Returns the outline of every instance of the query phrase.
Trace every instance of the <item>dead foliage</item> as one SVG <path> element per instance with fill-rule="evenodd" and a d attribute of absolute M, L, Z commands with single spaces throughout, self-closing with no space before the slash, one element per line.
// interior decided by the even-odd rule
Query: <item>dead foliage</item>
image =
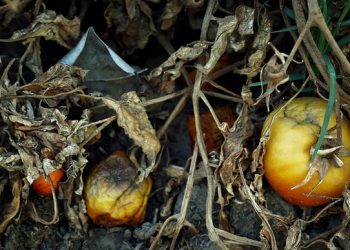
<path fill-rule="evenodd" d="M 345 189 L 342 197 L 325 206 L 317 208 L 299 208 L 279 199 L 264 180 L 263 158 L 270 131 L 260 135 L 262 125 L 269 111 L 286 99 L 290 100 L 301 95 L 312 95 L 328 99 L 332 90 L 333 78 L 325 54 L 334 67 L 334 72 L 343 78 L 336 78 L 334 110 L 338 117 L 349 115 L 350 95 L 348 80 L 350 65 L 348 60 L 349 44 L 340 45 L 339 39 L 349 35 L 349 29 L 342 23 L 349 14 L 336 11 L 325 17 L 324 6 L 315 0 L 279 1 L 279 9 L 261 1 L 251 1 L 238 5 L 235 1 L 143 0 L 63 1 L 69 10 L 63 11 L 56 5 L 43 0 L 5 1 L 0 4 L 0 46 L 13 46 L 11 53 L 0 49 L 0 142 L 0 234 L 4 242 L 30 219 L 30 231 L 42 224 L 54 228 L 64 219 L 70 225 L 65 224 L 63 241 L 68 245 L 76 239 L 86 243 L 96 228 L 88 218 L 82 194 L 86 169 L 90 168 L 102 154 L 109 154 L 116 146 L 123 147 L 138 168 L 138 182 L 151 175 L 157 187 L 151 197 L 145 223 L 133 229 L 122 229 L 125 234 L 133 232 L 127 241 L 134 248 L 164 249 L 201 248 L 193 239 L 202 235 L 222 249 L 244 249 L 252 247 L 267 249 L 302 249 L 320 245 L 333 249 L 349 246 L 349 190 Z M 40 205 L 44 198 L 32 193 L 30 185 L 39 176 L 45 176 L 59 168 L 64 168 L 67 176 L 46 206 Z M 203 134 L 200 115 L 204 111 L 209 111 L 223 139 L 219 149 L 209 152 Z M 236 111 L 234 124 L 230 126 L 215 113 L 215 107 L 225 104 Z M 81 24 L 94 26 L 90 11 L 97 6 L 102 10 L 103 29 L 96 19 L 96 34 L 90 29 L 85 33 Z M 183 139 L 188 133 L 184 116 L 193 112 L 195 137 L 193 145 Z M 66 49 L 53 65 L 42 56 L 50 47 Z M 302 185 L 317 171 L 323 176 L 327 169 L 314 164 Z M 205 200 L 195 200 L 196 185 L 204 185 Z M 201 206 L 193 206 L 193 200 L 204 203 L 203 210 L 194 217 L 191 212 Z M 339 127 L 333 133 L 335 143 L 342 139 Z M 253 232 L 245 232 L 248 223 L 258 223 Z M 121 57 L 131 60 L 137 69 L 127 64 Z M 186 157 L 186 147 L 192 150 Z M 246 220 L 250 216 L 255 217 L 252 222 Z M 338 5 L 348 6 L 345 0 Z M 238 224 L 232 223 L 238 215 Z M 275 32 L 287 28 L 283 33 Z"/>

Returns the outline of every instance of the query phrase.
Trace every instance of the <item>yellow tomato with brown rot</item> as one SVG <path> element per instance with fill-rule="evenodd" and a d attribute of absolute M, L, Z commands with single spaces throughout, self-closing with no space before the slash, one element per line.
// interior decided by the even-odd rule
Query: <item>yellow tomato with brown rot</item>
<path fill-rule="evenodd" d="M 265 152 L 263 158 L 264 174 L 267 180 L 274 190 L 282 197 L 290 203 L 303 206 L 316 206 L 328 203 L 334 198 L 340 197 L 344 189 L 348 184 L 350 180 L 350 155 L 347 153 L 350 149 L 350 123 L 342 114 L 340 124 L 342 135 L 341 145 L 337 145 L 337 139 L 336 118 L 335 113 L 331 114 L 324 142 L 315 159 L 311 164 L 311 156 L 317 142 L 324 118 L 327 102 L 321 99 L 312 97 L 303 97 L 297 98 L 288 103 L 284 103 L 269 114 L 264 124 L 262 131 L 262 136 L 267 136 L 267 140 L 265 146 Z M 310 168 L 317 169 L 310 179 L 306 179 Z"/>
<path fill-rule="evenodd" d="M 150 176 L 140 183 L 137 183 L 137 168 L 123 151 L 117 151 L 95 166 L 88 175 L 84 184 L 84 196 L 88 215 L 92 220 L 96 224 L 107 227 L 111 227 L 125 225 L 136 225 L 143 222 L 152 185 L 152 181 Z"/>

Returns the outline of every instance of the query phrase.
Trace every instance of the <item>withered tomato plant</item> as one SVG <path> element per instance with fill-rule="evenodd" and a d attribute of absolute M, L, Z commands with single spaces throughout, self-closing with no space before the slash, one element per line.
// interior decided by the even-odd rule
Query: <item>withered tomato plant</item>
<path fill-rule="evenodd" d="M 341 117 L 341 122 L 340 124 L 342 135 L 341 145 L 338 145 L 336 122 L 336 116 L 332 112 L 328 126 L 327 134 L 324 139 L 321 147 L 315 159 L 311 163 L 311 156 L 315 149 L 314 147 L 318 139 L 325 113 L 327 102 L 319 98 L 307 97 L 293 99 L 290 103 L 284 103 L 269 114 L 263 126 L 262 137 L 269 131 L 269 137 L 265 145 L 265 153 L 263 159 L 265 177 L 274 190 L 287 201 L 293 204 L 304 206 L 316 206 L 328 203 L 334 198 L 340 197 L 350 178 L 350 157 L 347 153 L 350 148 L 350 123 L 345 117 Z"/>

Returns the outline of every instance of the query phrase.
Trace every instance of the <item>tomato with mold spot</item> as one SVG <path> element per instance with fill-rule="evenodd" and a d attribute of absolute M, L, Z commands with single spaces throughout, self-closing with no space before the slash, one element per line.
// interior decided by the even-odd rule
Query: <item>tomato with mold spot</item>
<path fill-rule="evenodd" d="M 95 166 L 87 176 L 84 186 L 84 197 L 88 215 L 92 220 L 96 224 L 107 227 L 111 227 L 125 225 L 136 225 L 141 223 L 144 219 L 148 200 L 152 185 L 152 181 L 150 176 L 140 183 L 137 183 L 137 169 L 126 154 L 125 152 L 118 150 L 106 159 Z"/>

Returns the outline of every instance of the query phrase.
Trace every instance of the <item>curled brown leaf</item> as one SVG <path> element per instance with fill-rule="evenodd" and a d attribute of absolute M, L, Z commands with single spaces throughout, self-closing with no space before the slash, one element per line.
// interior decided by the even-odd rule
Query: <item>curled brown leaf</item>
<path fill-rule="evenodd" d="M 147 77 L 147 81 L 148 79 L 154 87 L 158 87 L 161 89 L 163 89 L 164 82 L 174 81 L 176 79 L 181 75 L 181 70 L 184 64 L 194 60 L 199 57 L 205 52 L 209 45 L 209 43 L 204 41 L 198 41 L 188 45 L 180 47 L 177 51 L 170 55 L 168 59 L 159 66 L 152 70 Z M 167 88 L 167 92 L 173 92 L 174 88 L 174 84 Z"/>
<path fill-rule="evenodd" d="M 229 131 L 226 140 L 224 144 L 224 155 L 225 159 L 222 165 L 219 170 L 219 174 L 222 182 L 224 186 L 229 193 L 233 194 L 233 187 L 239 183 L 239 169 L 238 167 L 243 165 L 242 162 L 248 158 L 248 152 L 244 145 L 247 140 L 252 136 L 254 131 L 254 127 L 252 122 L 249 116 L 249 110 L 246 104 L 242 109 L 239 116 L 233 126 Z"/>
<path fill-rule="evenodd" d="M 9 39 L 3 40 L 8 42 L 19 41 L 27 42 L 34 38 L 44 37 L 47 40 L 51 40 L 55 41 L 64 47 L 68 48 L 72 48 L 78 38 L 80 31 L 80 21 L 76 16 L 73 20 L 69 20 L 61 15 L 57 15 L 53 10 L 48 10 L 40 14 L 36 18 L 31 24 L 30 26 L 24 29 L 16 31 Z"/>
<path fill-rule="evenodd" d="M 204 66 L 198 65 L 196 67 L 205 74 L 209 74 L 211 71 L 216 65 L 218 61 L 223 54 L 226 50 L 229 43 L 229 40 L 233 33 L 237 28 L 238 21 L 236 17 L 237 16 L 232 15 L 221 18 L 217 18 L 216 20 L 218 24 L 218 28 L 214 44 L 212 45 L 209 59 L 205 65 Z"/>
<path fill-rule="evenodd" d="M 9 172 L 12 189 L 12 201 L 8 204 L 6 204 L 4 209 L 2 209 L 2 220 L 0 224 L 0 235 L 4 232 L 11 221 L 17 214 L 20 208 L 21 192 L 22 184 L 22 180 L 20 176 L 19 172 Z"/>
<path fill-rule="evenodd" d="M 150 166 L 149 172 L 151 171 L 155 164 L 157 156 L 161 148 L 160 143 L 157 137 L 154 129 L 151 124 L 149 120 L 146 112 L 139 98 L 135 92 L 128 92 L 121 97 L 121 101 L 117 101 L 113 99 L 104 97 L 100 99 L 107 105 L 107 106 L 115 111 L 117 116 L 117 122 L 119 126 L 123 128 L 126 134 L 133 140 L 135 144 L 141 147 L 143 151 L 147 156 Z"/>
<path fill-rule="evenodd" d="M 248 63 L 247 67 L 236 71 L 237 73 L 241 74 L 246 75 L 250 78 L 254 77 L 261 71 L 261 67 L 265 58 L 266 54 L 266 50 L 271 36 L 271 29 L 272 25 L 269 17 L 266 12 L 261 13 L 260 27 L 255 37 L 251 48 L 253 52 L 248 59 Z"/>
<path fill-rule="evenodd" d="M 150 8 L 146 2 L 142 1 L 122 1 L 118 0 L 116 1 L 112 1 L 105 11 L 104 15 L 107 23 L 108 29 L 112 31 L 117 44 L 128 49 L 130 53 L 136 49 L 142 49 L 146 46 L 151 35 L 155 32 L 155 28 L 153 22 L 152 13 Z"/>

